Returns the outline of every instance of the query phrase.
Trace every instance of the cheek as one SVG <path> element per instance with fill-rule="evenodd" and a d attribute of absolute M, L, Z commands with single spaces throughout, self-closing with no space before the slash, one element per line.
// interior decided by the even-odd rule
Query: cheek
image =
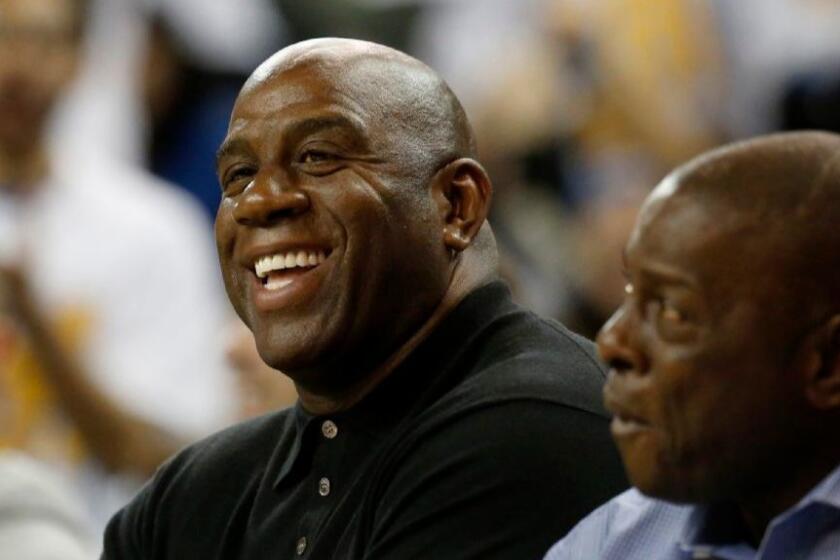
<path fill-rule="evenodd" d="M 226 278 L 230 270 L 230 264 L 232 259 L 234 239 L 235 237 L 231 212 L 231 204 L 228 199 L 223 199 L 217 212 L 214 229 L 215 233 L 217 251 L 223 274 Z"/>
<path fill-rule="evenodd" d="M 241 310 L 244 287 L 234 272 L 234 263 L 233 258 L 236 236 L 236 225 L 232 215 L 232 204 L 230 200 L 223 198 L 218 209 L 214 228 L 215 232 L 217 250 L 222 276 L 227 294 L 238 314 L 245 320 Z"/>
<path fill-rule="evenodd" d="M 686 355 L 664 366 L 660 387 L 660 396 L 662 424 L 665 428 L 667 436 L 667 459 L 677 465 L 691 464 L 705 460 L 710 449 L 718 446 L 721 433 L 726 433 L 729 422 L 722 406 L 735 388 L 729 387 L 725 379 L 729 375 L 717 365 L 695 356 Z"/>
<path fill-rule="evenodd" d="M 672 496 L 692 499 L 717 495 L 720 489 L 731 486 L 731 481 L 744 471 L 743 465 L 752 463 L 761 453 L 762 442 L 768 431 L 773 431 L 772 414 L 763 398 L 762 383 L 750 369 L 738 367 L 735 359 L 724 359 L 724 353 L 719 351 L 713 357 L 693 356 L 670 368 L 666 380 L 660 385 L 661 421 L 664 428 L 659 460 L 660 477 L 671 481 L 669 490 Z"/>

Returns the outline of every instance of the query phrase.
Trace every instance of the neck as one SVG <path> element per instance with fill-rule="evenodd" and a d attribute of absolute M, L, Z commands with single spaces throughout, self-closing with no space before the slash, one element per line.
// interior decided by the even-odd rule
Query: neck
<path fill-rule="evenodd" d="M 48 175 L 49 169 L 48 156 L 43 146 L 37 145 L 24 150 L 9 151 L 0 149 L 0 184 L 19 193 L 29 193 Z"/>
<path fill-rule="evenodd" d="M 436 328 L 445 317 L 473 290 L 488 282 L 495 274 L 495 268 L 482 263 L 481 258 L 468 248 L 457 257 L 447 290 L 440 302 L 427 319 L 403 344 L 384 361 L 367 375 L 361 376 L 360 381 L 338 394 L 329 394 L 309 390 L 300 384 L 296 384 L 301 404 L 305 410 L 316 415 L 326 415 L 333 414 L 349 409 L 360 401 L 389 376 Z"/>
<path fill-rule="evenodd" d="M 737 505 L 749 533 L 753 545 L 758 546 L 762 540 L 768 526 L 773 519 L 795 505 L 837 467 L 840 463 L 840 449 L 835 449 L 830 452 L 823 451 L 820 456 L 806 464 L 801 464 L 786 480 L 772 488 L 766 488 L 754 495 L 738 501 Z"/>

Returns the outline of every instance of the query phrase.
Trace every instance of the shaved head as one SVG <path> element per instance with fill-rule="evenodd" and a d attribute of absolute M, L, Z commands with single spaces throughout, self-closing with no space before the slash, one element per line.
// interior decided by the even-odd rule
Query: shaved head
<path fill-rule="evenodd" d="M 390 131 L 401 136 L 400 149 L 406 164 L 414 170 L 420 165 L 433 172 L 450 161 L 463 157 L 475 157 L 476 149 L 474 135 L 462 106 L 447 84 L 429 67 L 404 53 L 385 46 L 360 40 L 326 38 L 306 41 L 292 45 L 278 52 L 258 67 L 247 81 L 241 93 L 242 98 L 298 71 L 319 72 L 325 79 L 324 86 L 339 92 L 346 98 L 352 98 L 363 104 L 365 112 L 371 117 L 385 123 Z"/>
<path fill-rule="evenodd" d="M 695 159 L 678 169 L 662 182 L 650 197 L 649 207 L 695 208 L 707 218 L 713 215 L 714 227 L 705 230 L 730 240 L 742 256 L 739 260 L 744 268 L 754 268 L 759 261 L 772 265 L 775 279 L 757 278 L 743 290 L 765 289 L 773 299 L 781 315 L 800 316 L 809 323 L 818 322 L 840 310 L 840 136 L 822 132 L 797 132 L 772 135 L 723 147 Z M 652 212 L 649 217 L 654 218 L 660 213 Z"/>

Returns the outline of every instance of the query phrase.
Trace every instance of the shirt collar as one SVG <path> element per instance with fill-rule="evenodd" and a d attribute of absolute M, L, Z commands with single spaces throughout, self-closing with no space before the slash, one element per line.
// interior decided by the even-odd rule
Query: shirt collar
<path fill-rule="evenodd" d="M 746 530 L 740 517 L 732 505 L 722 504 L 713 506 L 703 505 L 692 506 L 683 534 L 679 541 L 681 551 L 689 558 L 718 558 L 731 559 L 752 558 L 757 551 L 751 546 L 742 540 Z M 840 464 L 834 470 L 809 492 L 793 507 L 774 518 L 769 524 L 763 541 L 767 541 L 774 528 L 796 517 L 814 504 L 821 504 L 840 512 Z"/>
<path fill-rule="evenodd" d="M 840 510 L 840 464 L 835 469 L 802 499 L 795 509 L 807 506 L 811 503 L 820 503 Z"/>
<path fill-rule="evenodd" d="M 302 453 L 308 436 L 329 419 L 336 424 L 341 434 L 348 433 L 374 441 L 384 437 L 416 410 L 421 409 L 457 382 L 454 370 L 459 358 L 466 352 L 470 345 L 494 319 L 516 309 L 511 300 L 509 288 L 502 281 L 493 281 L 469 293 L 391 374 L 365 398 L 349 410 L 331 416 L 316 416 L 305 411 L 298 401 L 291 413 L 294 420 L 286 424 L 286 428 L 294 431 L 293 442 L 278 446 L 276 453 L 282 453 L 274 484 L 276 489 L 306 453 Z"/>

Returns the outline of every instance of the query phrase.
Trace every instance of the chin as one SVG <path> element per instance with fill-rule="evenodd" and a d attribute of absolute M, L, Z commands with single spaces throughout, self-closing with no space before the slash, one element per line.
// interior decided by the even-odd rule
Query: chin
<path fill-rule="evenodd" d="M 667 465 L 655 469 L 639 470 L 627 468 L 628 476 L 632 484 L 644 494 L 650 497 L 674 503 L 685 504 L 702 504 L 713 503 L 731 497 L 726 491 L 722 490 L 722 486 L 710 472 L 690 472 L 684 469 L 680 469 L 673 465 Z"/>
<path fill-rule="evenodd" d="M 641 492 L 649 497 L 674 503 L 682 504 L 697 503 L 696 497 L 690 492 L 688 492 L 678 484 L 663 484 L 662 480 L 652 483 L 638 482 L 631 476 L 631 483 Z"/>
<path fill-rule="evenodd" d="M 253 330 L 258 352 L 263 361 L 272 368 L 282 371 L 294 378 L 294 373 L 300 371 L 313 370 L 324 364 L 325 358 L 334 355 L 335 344 L 331 342 L 335 339 L 327 326 L 307 326 L 276 322 L 272 321 L 268 324 L 262 323 L 255 324 Z"/>
<path fill-rule="evenodd" d="M 257 346 L 258 352 L 263 361 L 270 367 L 287 373 L 310 368 L 318 361 L 310 350 L 311 346 L 291 344 L 287 341 L 281 342 L 274 342 L 271 338 L 265 339 L 261 339 L 261 337 L 255 337 L 257 341 Z"/>

